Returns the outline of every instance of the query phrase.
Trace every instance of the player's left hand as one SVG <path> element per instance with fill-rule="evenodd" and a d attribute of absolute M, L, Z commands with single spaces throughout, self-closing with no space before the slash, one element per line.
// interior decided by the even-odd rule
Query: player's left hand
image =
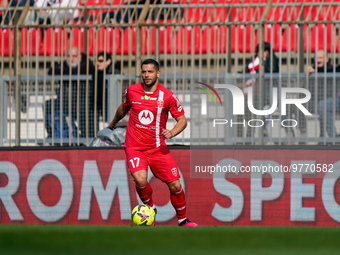
<path fill-rule="evenodd" d="M 173 136 L 170 130 L 166 129 L 163 129 L 161 133 L 166 139 L 171 139 Z"/>

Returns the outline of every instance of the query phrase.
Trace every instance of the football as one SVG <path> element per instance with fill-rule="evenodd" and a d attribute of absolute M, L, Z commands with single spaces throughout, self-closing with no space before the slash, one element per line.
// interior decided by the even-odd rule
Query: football
<path fill-rule="evenodd" d="M 132 211 L 131 215 L 131 219 L 134 225 L 137 226 L 152 226 L 155 220 L 155 212 L 153 208 L 147 205 L 143 204 L 139 205 L 137 205 Z"/>

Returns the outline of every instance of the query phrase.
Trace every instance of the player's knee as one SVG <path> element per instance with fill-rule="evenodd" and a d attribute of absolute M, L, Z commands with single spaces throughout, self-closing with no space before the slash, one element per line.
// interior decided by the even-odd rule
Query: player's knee
<path fill-rule="evenodd" d="M 139 171 L 135 173 L 134 172 L 133 177 L 134 179 L 136 184 L 139 186 L 142 186 L 146 184 L 147 182 L 147 176 L 146 171 Z"/>
<path fill-rule="evenodd" d="M 147 179 L 145 178 L 136 178 L 134 179 L 136 184 L 139 186 L 143 186 L 147 183 Z"/>
<path fill-rule="evenodd" d="M 181 184 L 179 180 L 175 180 L 177 181 L 174 181 L 168 184 L 168 186 L 171 192 L 172 191 L 179 191 L 181 188 Z"/>

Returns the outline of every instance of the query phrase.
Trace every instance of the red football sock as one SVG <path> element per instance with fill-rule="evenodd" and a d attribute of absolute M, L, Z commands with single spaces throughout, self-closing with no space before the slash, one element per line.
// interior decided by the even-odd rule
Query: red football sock
<path fill-rule="evenodd" d="M 153 205 L 152 195 L 153 191 L 151 186 L 148 182 L 144 185 L 142 186 L 138 186 L 136 183 L 136 190 L 140 198 L 143 203 L 149 205 L 151 207 L 153 207 L 154 203 Z"/>
<path fill-rule="evenodd" d="M 170 191 L 170 199 L 172 204 L 176 211 L 177 218 L 180 219 L 185 219 L 186 217 L 186 205 L 185 194 L 182 188 L 178 191 Z"/>

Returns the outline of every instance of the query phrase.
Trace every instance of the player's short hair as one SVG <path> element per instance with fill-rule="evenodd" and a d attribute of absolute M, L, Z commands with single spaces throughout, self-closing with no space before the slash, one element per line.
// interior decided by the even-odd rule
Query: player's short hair
<path fill-rule="evenodd" d="M 154 66 L 157 72 L 158 70 L 159 72 L 160 66 L 159 68 L 159 64 L 156 60 L 152 59 L 147 59 L 143 61 L 141 65 L 141 67 L 144 65 L 150 64 L 154 65 Z"/>

